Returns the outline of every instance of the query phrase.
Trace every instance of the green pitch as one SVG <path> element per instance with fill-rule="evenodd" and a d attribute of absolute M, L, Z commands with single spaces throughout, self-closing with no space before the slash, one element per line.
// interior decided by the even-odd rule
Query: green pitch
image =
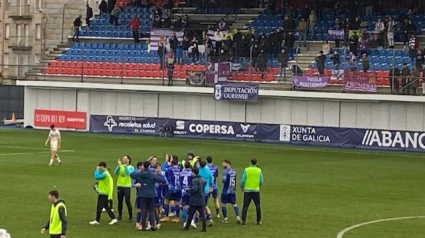
<path fill-rule="evenodd" d="M 148 236 L 153 237 L 210 237 L 230 238 L 241 237 L 312 238 L 334 238 L 343 229 L 359 223 L 388 218 L 425 215 L 425 156 L 421 154 L 411 154 L 346 150 L 235 142 L 115 136 L 80 133 L 62 133 L 63 140 L 61 158 L 64 163 L 60 166 L 48 167 L 48 150 L 44 147 L 47 131 L 17 130 L 0 130 L 0 228 L 6 228 L 13 238 L 26 238 L 47 237 L 38 233 L 48 218 L 50 204 L 47 199 L 47 192 L 56 186 L 67 205 L 69 218 L 69 238 L 132 237 Z M 207 234 L 201 234 L 198 229 L 185 233 L 180 231 L 181 224 L 164 223 L 160 231 L 143 233 L 134 230 L 134 224 L 123 221 L 113 226 L 108 226 L 109 219 L 106 214 L 102 215 L 101 226 L 91 226 L 87 223 L 95 218 L 96 195 L 92 189 L 93 181 L 93 171 L 99 161 L 105 160 L 111 169 L 115 168 L 117 158 L 125 154 L 131 155 L 134 161 L 144 160 L 153 154 L 162 159 L 166 153 L 178 154 L 181 159 L 190 149 L 204 158 L 210 154 L 221 168 L 222 159 L 231 159 L 240 177 L 242 169 L 248 165 L 250 158 L 257 157 L 264 174 L 265 183 L 261 191 L 263 218 L 263 226 L 255 226 L 255 210 L 252 203 L 248 215 L 247 226 L 243 227 L 234 224 L 233 210 L 229 209 L 230 224 L 221 224 L 217 218 L 213 227 L 209 228 Z M 414 238 L 425 237 L 425 219 L 409 219 L 383 222 L 360 227 L 346 233 L 343 238 L 381 238 L 398 237 Z M 242 210 L 242 193 L 238 192 L 238 201 Z"/>

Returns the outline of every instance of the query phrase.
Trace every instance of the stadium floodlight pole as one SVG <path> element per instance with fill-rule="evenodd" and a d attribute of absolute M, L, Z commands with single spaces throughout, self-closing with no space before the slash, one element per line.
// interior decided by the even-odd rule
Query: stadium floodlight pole
<path fill-rule="evenodd" d="M 250 49 L 250 69 L 252 68 L 252 63 L 253 51 L 254 45 L 252 45 Z M 249 77 L 251 83 L 252 75 L 251 69 L 250 72 Z"/>

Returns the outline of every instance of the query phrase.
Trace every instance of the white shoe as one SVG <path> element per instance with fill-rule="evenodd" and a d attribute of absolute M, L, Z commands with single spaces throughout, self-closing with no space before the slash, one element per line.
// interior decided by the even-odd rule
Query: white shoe
<path fill-rule="evenodd" d="M 151 225 L 149 223 L 146 228 L 146 230 L 150 230 L 151 229 Z"/>
<path fill-rule="evenodd" d="M 110 220 L 112 221 L 108 224 L 111 225 L 118 223 L 118 220 L 116 219 L 112 219 L 114 220 Z"/>
<path fill-rule="evenodd" d="M 211 226 L 214 224 L 213 220 L 211 218 L 208 222 L 208 225 Z"/>
<path fill-rule="evenodd" d="M 175 213 L 171 213 L 170 211 L 169 216 L 170 217 L 174 217 L 175 215 Z"/>
<path fill-rule="evenodd" d="M 191 225 L 194 229 L 197 229 L 197 226 L 195 222 L 193 221 L 192 220 Z"/>
<path fill-rule="evenodd" d="M 97 221 L 95 220 L 88 223 L 91 225 L 97 225 L 101 224 Z"/>
<path fill-rule="evenodd" d="M 184 222 L 183 224 L 183 228 L 187 226 L 185 225 L 188 223 Z"/>
<path fill-rule="evenodd" d="M 220 214 L 217 214 L 216 218 L 217 217 L 218 220 L 220 218 Z"/>
<path fill-rule="evenodd" d="M 102 212 L 106 212 L 106 209 L 104 208 L 103 207 Z"/>
<path fill-rule="evenodd" d="M 228 218 L 227 217 L 223 219 L 222 222 L 223 223 L 227 224 L 228 222 Z"/>
<path fill-rule="evenodd" d="M 158 230 L 161 228 L 161 224 L 158 224 L 154 227 Z"/>

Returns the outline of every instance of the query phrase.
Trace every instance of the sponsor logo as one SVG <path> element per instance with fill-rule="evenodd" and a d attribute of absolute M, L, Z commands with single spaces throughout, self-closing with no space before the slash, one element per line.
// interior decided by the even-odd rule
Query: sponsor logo
<path fill-rule="evenodd" d="M 290 138 L 291 126 L 289 125 L 280 125 L 280 132 L 279 141 L 286 142 L 290 142 Z"/>
<path fill-rule="evenodd" d="M 207 124 L 190 124 L 189 127 L 189 131 L 193 133 L 201 133 L 218 134 L 227 135 L 231 134 L 232 136 L 234 133 L 235 135 L 233 126 L 229 125 L 225 125 Z"/>
<path fill-rule="evenodd" d="M 107 116 L 105 123 L 104 121 L 104 126 L 107 127 L 109 132 L 112 132 L 113 128 L 117 126 L 118 125 L 115 120 L 114 120 L 112 116 Z"/>
<path fill-rule="evenodd" d="M 218 100 L 222 99 L 223 94 L 222 93 L 222 85 L 216 84 L 215 87 L 215 92 L 214 96 L 216 100 Z"/>
<path fill-rule="evenodd" d="M 184 130 L 185 128 L 185 121 L 177 120 L 176 123 L 176 129 L 179 130 Z"/>
<path fill-rule="evenodd" d="M 362 140 L 362 145 L 379 147 L 396 148 L 411 148 L 415 149 L 419 148 L 421 149 L 425 149 L 425 133 L 411 132 L 397 132 L 374 130 L 366 130 Z"/>
<path fill-rule="evenodd" d="M 247 133 L 247 132 L 251 125 L 249 124 L 243 125 L 245 124 L 240 124 L 240 125 L 242 129 L 243 133 Z"/>
<path fill-rule="evenodd" d="M 311 142 L 330 143 L 330 138 L 328 135 L 317 133 L 315 127 L 307 127 L 293 126 L 292 129 L 291 141 Z"/>

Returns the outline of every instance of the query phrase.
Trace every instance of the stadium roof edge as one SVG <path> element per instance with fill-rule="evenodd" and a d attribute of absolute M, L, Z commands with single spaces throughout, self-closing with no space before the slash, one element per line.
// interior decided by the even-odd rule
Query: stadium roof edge
<path fill-rule="evenodd" d="M 41 81 L 26 81 L 18 80 L 16 85 L 32 88 L 46 88 L 75 89 L 98 90 L 138 91 L 145 92 L 173 93 L 184 94 L 188 93 L 201 95 L 206 94 L 214 95 L 214 88 L 208 87 L 175 86 L 171 87 L 147 85 L 121 84 L 84 83 L 74 82 L 63 82 Z M 307 99 L 315 100 L 319 99 L 326 100 L 351 101 L 372 101 L 379 102 L 383 101 L 406 102 L 410 102 L 425 103 L 425 97 L 421 97 L 397 95 L 369 94 L 338 93 L 320 92 L 290 91 L 284 91 L 260 89 L 259 94 L 260 97 L 286 97 L 298 99 Z"/>

